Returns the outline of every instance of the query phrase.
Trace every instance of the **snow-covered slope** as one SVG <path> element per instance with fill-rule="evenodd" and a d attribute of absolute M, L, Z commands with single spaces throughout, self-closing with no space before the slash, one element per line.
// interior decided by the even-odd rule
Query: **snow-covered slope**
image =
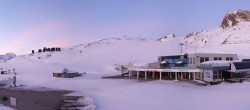
<path fill-rule="evenodd" d="M 48 52 L 36 53 L 32 55 L 25 55 L 19 56 L 15 58 L 10 61 L 0 65 L 1 66 L 7 69 L 16 68 L 17 71 L 22 71 L 26 73 L 38 71 L 43 71 L 49 74 L 55 70 L 60 70 L 64 68 L 69 68 L 76 71 L 91 71 L 107 73 L 114 73 L 115 71 L 113 67 L 114 64 L 120 64 L 139 63 L 144 64 L 157 61 L 157 56 L 163 55 L 174 54 L 180 54 L 179 42 L 181 38 L 177 38 L 167 42 L 159 42 L 158 40 L 136 39 L 125 39 L 113 38 L 111 39 L 105 39 L 91 43 L 79 45 L 69 48 L 62 49 L 62 52 Z"/>
<path fill-rule="evenodd" d="M 223 53 L 221 52 L 232 53 L 236 53 L 240 55 L 247 56 L 249 56 L 249 53 L 247 51 L 250 47 L 250 11 L 239 10 L 232 12 L 228 12 L 223 21 L 220 27 L 212 28 L 214 29 L 203 30 L 199 32 L 193 32 L 186 36 L 185 40 L 190 45 L 194 45 L 192 46 L 198 48 L 197 51 L 202 52 L 218 52 Z"/>

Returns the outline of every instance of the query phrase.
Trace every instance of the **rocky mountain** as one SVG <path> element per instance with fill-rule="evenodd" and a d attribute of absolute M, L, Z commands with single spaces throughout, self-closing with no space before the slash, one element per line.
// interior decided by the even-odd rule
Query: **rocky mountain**
<path fill-rule="evenodd" d="M 201 47 L 205 47 L 223 45 L 229 45 L 244 44 L 242 45 L 248 44 L 249 46 L 250 42 L 250 12 L 245 10 L 240 10 L 236 11 L 231 11 L 226 14 L 225 17 L 222 22 L 221 25 L 215 28 L 206 30 L 203 30 L 199 32 L 193 32 L 187 35 L 185 39 L 190 45 L 195 45 Z"/>
<path fill-rule="evenodd" d="M 236 25 L 240 23 L 238 22 L 249 22 L 250 20 L 250 11 L 244 10 L 240 10 L 236 11 L 229 11 L 225 16 L 222 22 L 220 27 L 224 28 L 233 27 L 231 26 L 236 26 Z"/>

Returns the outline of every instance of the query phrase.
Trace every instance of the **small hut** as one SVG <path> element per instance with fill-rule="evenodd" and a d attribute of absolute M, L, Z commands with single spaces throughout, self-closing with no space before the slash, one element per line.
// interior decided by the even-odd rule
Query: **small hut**
<path fill-rule="evenodd" d="M 72 78 L 76 77 L 81 76 L 78 72 L 72 71 L 66 68 L 63 69 L 63 70 L 55 72 L 53 72 L 53 77 L 57 77 L 66 78 Z"/>

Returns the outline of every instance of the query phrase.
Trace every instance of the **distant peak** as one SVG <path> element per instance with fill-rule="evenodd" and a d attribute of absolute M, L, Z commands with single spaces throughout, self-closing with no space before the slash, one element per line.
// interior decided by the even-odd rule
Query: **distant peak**
<path fill-rule="evenodd" d="M 244 10 L 239 10 L 237 11 L 229 11 L 225 16 L 222 22 L 220 27 L 225 28 L 234 26 L 241 22 L 250 22 L 250 11 Z"/>
<path fill-rule="evenodd" d="M 167 38 L 175 38 L 175 34 L 173 33 L 168 33 L 167 36 Z"/>
<path fill-rule="evenodd" d="M 162 42 L 165 41 L 169 41 L 166 39 L 171 39 L 175 38 L 175 34 L 173 33 L 168 33 L 168 34 L 162 37 L 158 38 L 158 41 Z"/>
<path fill-rule="evenodd" d="M 6 61 L 11 59 L 17 56 L 16 54 L 12 53 L 7 53 L 4 55 L 0 55 L 0 59 L 5 60 Z"/>

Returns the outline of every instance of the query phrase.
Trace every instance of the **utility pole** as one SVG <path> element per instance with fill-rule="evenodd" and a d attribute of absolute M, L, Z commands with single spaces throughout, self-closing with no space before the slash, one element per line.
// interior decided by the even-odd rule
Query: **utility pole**
<path fill-rule="evenodd" d="M 13 70 L 14 74 L 13 79 L 13 84 L 15 88 L 16 86 L 16 73 L 14 68 Z"/>
<path fill-rule="evenodd" d="M 181 43 L 179 44 L 181 47 L 181 54 L 182 52 L 182 46 L 185 44 Z"/>
<path fill-rule="evenodd" d="M 185 41 L 186 48 L 187 50 L 187 45 L 188 41 Z"/>

